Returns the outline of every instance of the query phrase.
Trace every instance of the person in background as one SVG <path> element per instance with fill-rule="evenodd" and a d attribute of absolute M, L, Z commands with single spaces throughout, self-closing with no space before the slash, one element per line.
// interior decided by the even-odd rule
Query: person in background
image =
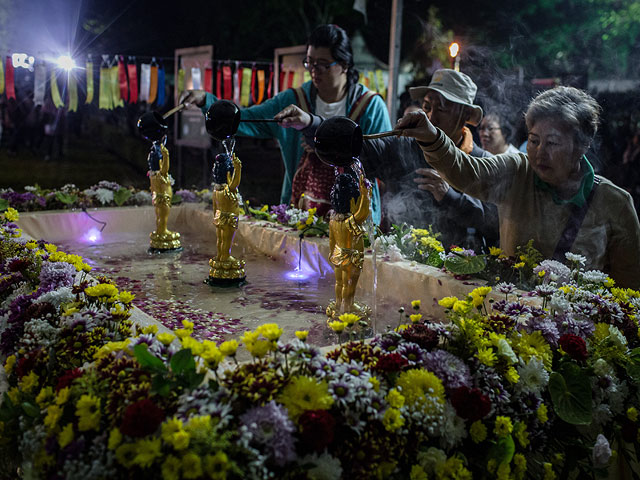
<path fill-rule="evenodd" d="M 490 113 L 485 115 L 477 130 L 479 135 L 480 141 L 482 148 L 492 154 L 513 153 L 519 153 L 518 149 L 506 140 L 510 137 L 510 128 L 506 122 L 496 113 Z"/>
<path fill-rule="evenodd" d="M 414 140 L 407 137 L 390 137 L 364 141 L 360 159 L 368 176 L 382 179 L 385 185 L 382 203 L 387 225 L 405 223 L 422 228 L 431 225 L 434 231 L 441 233 L 440 239 L 445 246 L 456 245 L 477 249 L 485 249 L 498 244 L 498 220 L 495 206 L 483 203 L 450 187 L 437 171 L 425 164 L 421 148 Z M 466 74 L 449 69 L 442 69 L 435 72 L 429 85 L 410 88 L 411 97 L 422 104 L 422 111 L 452 139 L 458 147 L 476 156 L 490 155 L 474 144 L 471 132 L 465 125 L 478 125 L 482 118 L 482 108 L 473 103 L 477 89 L 476 84 Z M 301 129 L 307 138 L 312 139 L 322 118 L 306 114 L 295 106 L 291 106 L 276 115 L 283 126 Z"/>
<path fill-rule="evenodd" d="M 360 124 L 364 133 L 376 133 L 391 130 L 391 123 L 383 98 L 358 83 L 358 73 L 354 66 L 351 44 L 346 32 L 336 25 L 321 25 L 312 32 L 308 40 L 306 54 L 303 65 L 311 73 L 311 79 L 296 89 L 287 89 L 259 105 L 255 105 L 241 110 L 243 119 L 269 119 L 289 105 L 296 104 L 303 110 L 326 118 L 334 116 L 349 116 Z M 261 138 L 276 138 L 282 150 L 285 169 L 285 176 L 282 187 L 281 202 L 307 208 L 316 207 L 318 216 L 330 210 L 330 192 L 334 182 L 335 174 L 333 168 L 322 164 L 317 158 L 312 148 L 303 143 L 303 136 L 298 130 L 285 128 L 273 123 L 240 123 L 237 135 Z M 200 90 L 193 90 L 186 93 L 180 102 L 200 106 L 205 113 L 217 98 L 213 95 Z"/>
<path fill-rule="evenodd" d="M 584 268 L 601 270 L 611 276 L 619 286 L 638 289 L 640 285 L 640 226 L 631 195 L 595 173 L 585 154 L 598 130 L 600 106 L 589 94 L 576 88 L 560 86 L 541 93 L 531 101 L 525 115 L 528 132 L 527 154 L 519 153 L 497 155 L 486 158 L 474 157 L 457 148 L 444 132 L 436 127 L 428 116 L 416 111 L 407 115 L 396 124 L 402 135 L 415 138 L 423 151 L 425 160 L 457 189 L 498 206 L 500 226 L 500 244 L 506 255 L 514 255 L 518 246 L 523 246 L 533 239 L 533 245 L 544 257 L 564 261 L 568 251 L 586 257 Z"/>

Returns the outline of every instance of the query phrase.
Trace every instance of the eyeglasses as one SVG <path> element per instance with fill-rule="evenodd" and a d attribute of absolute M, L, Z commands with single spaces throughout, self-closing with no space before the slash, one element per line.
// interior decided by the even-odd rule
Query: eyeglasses
<path fill-rule="evenodd" d="M 339 63 L 336 61 L 329 63 L 311 63 L 309 59 L 305 58 L 302 63 L 305 69 L 310 72 L 314 69 L 320 73 L 323 73 L 329 70 L 329 68 Z"/>
<path fill-rule="evenodd" d="M 480 127 L 476 130 L 478 130 L 478 132 L 486 131 L 489 132 L 498 131 L 502 129 L 499 127 Z"/>

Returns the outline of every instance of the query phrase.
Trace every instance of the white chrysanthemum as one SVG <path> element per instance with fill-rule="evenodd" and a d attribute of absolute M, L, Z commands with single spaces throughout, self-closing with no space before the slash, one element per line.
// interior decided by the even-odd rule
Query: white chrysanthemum
<path fill-rule="evenodd" d="M 581 273 L 582 280 L 588 283 L 602 284 L 607 280 L 608 276 L 604 273 L 600 271 L 596 270 L 592 270 L 585 272 Z"/>
<path fill-rule="evenodd" d="M 342 468 L 339 460 L 326 452 L 320 455 L 314 454 L 307 455 L 298 461 L 302 465 L 311 463 L 315 466 L 306 472 L 309 479 L 316 480 L 339 480 L 342 475 Z"/>
<path fill-rule="evenodd" d="M 114 192 L 111 190 L 103 188 L 99 188 L 95 190 L 95 195 L 98 201 L 103 205 L 113 202 L 114 198 Z"/>
<path fill-rule="evenodd" d="M 571 304 L 564 296 L 562 292 L 558 291 L 553 294 L 550 299 L 549 304 L 550 309 L 560 313 L 563 313 L 571 311 Z"/>
<path fill-rule="evenodd" d="M 497 346 L 499 355 L 506 357 L 512 363 L 516 363 L 518 360 L 518 358 L 513 351 L 506 339 L 502 338 L 498 341 Z"/>
<path fill-rule="evenodd" d="M 598 358 L 593 365 L 594 372 L 597 376 L 601 377 L 609 375 L 612 375 L 614 371 L 611 365 L 608 364 L 607 361 L 602 358 Z"/>
<path fill-rule="evenodd" d="M 518 369 L 518 373 L 520 377 L 517 388 L 526 393 L 532 392 L 531 393 L 537 394 L 548 385 L 549 375 L 545 369 L 541 360 L 534 356 L 526 363 L 522 362 Z"/>
<path fill-rule="evenodd" d="M 467 435 L 467 431 L 464 420 L 458 416 L 455 410 L 449 402 L 446 402 L 444 413 L 444 419 L 441 440 L 441 446 L 445 449 L 450 449 L 458 446 Z"/>
<path fill-rule="evenodd" d="M 583 255 L 576 254 L 569 252 L 565 252 L 565 256 L 567 260 L 576 264 L 583 267 L 586 263 L 586 257 L 582 256 Z"/>
<path fill-rule="evenodd" d="M 601 427 L 609 423 L 613 416 L 609 404 L 601 403 L 592 409 L 592 425 L 595 426 Z"/>
<path fill-rule="evenodd" d="M 24 328 L 24 334 L 20 340 L 20 344 L 34 347 L 37 346 L 46 349 L 57 342 L 58 329 L 50 324 L 47 320 L 41 319 L 34 319 L 25 323 Z"/>
<path fill-rule="evenodd" d="M 602 434 L 598 434 L 595 444 L 592 451 L 592 457 L 593 463 L 596 468 L 603 468 L 607 467 L 610 459 L 612 455 L 612 452 L 608 440 Z"/>
<path fill-rule="evenodd" d="M 33 303 L 50 303 L 58 309 L 63 305 L 67 303 L 71 302 L 75 299 L 75 295 L 72 293 L 72 289 L 69 287 L 62 287 L 45 293 L 36 299 Z"/>
<path fill-rule="evenodd" d="M 434 447 L 430 447 L 426 452 L 422 451 L 418 453 L 417 458 L 419 463 L 427 473 L 433 473 L 438 465 L 445 463 L 447 459 L 447 455 L 444 451 Z"/>
<path fill-rule="evenodd" d="M 16 288 L 7 297 L 4 301 L 0 303 L 0 308 L 3 309 L 8 308 L 11 304 L 18 296 L 32 294 L 32 290 L 29 285 L 25 282 L 20 282 Z"/>
<path fill-rule="evenodd" d="M 133 196 L 133 200 L 135 204 L 140 205 L 147 205 L 151 204 L 152 200 L 152 196 L 150 192 L 145 190 L 143 190 L 136 192 Z"/>
<path fill-rule="evenodd" d="M 24 187 L 24 190 L 27 192 L 31 192 L 33 193 L 37 191 L 37 187 L 29 185 L 28 185 Z"/>
<path fill-rule="evenodd" d="M 609 337 L 612 342 L 618 347 L 626 347 L 627 343 L 626 339 L 619 329 L 613 325 L 609 325 Z"/>

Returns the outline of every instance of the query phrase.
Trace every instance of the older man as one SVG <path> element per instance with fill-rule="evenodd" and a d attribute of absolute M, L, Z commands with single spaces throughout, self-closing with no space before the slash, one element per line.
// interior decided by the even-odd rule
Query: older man
<path fill-rule="evenodd" d="M 442 242 L 448 246 L 452 244 L 474 247 L 497 245 L 499 237 L 497 211 L 494 205 L 481 202 L 450 187 L 425 161 L 421 148 L 413 139 L 395 136 L 365 141 L 360 159 L 368 176 L 381 179 L 384 184 L 382 202 L 385 218 L 391 224 L 408 223 L 418 227 L 432 226 L 434 231 L 442 233 Z M 465 125 L 477 126 L 482 118 L 482 109 L 473 103 L 477 89 L 476 85 L 466 74 L 449 69 L 442 69 L 435 72 L 428 86 L 410 88 L 411 98 L 422 101 L 422 108 L 434 124 L 438 126 L 464 152 L 477 157 L 489 156 L 489 154 L 474 144 L 471 132 Z M 306 138 L 311 138 L 322 119 L 316 116 L 303 115 L 294 108 L 288 107 L 276 116 L 282 125 L 301 129 Z"/>

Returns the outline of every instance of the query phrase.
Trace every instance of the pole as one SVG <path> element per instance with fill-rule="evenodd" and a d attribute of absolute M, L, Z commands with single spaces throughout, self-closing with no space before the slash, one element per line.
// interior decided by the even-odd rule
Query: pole
<path fill-rule="evenodd" d="M 390 31 L 389 66 L 389 78 L 387 96 L 387 107 L 393 124 L 397 114 L 398 80 L 399 74 L 402 22 L 403 0 L 393 0 L 392 5 Z"/>

